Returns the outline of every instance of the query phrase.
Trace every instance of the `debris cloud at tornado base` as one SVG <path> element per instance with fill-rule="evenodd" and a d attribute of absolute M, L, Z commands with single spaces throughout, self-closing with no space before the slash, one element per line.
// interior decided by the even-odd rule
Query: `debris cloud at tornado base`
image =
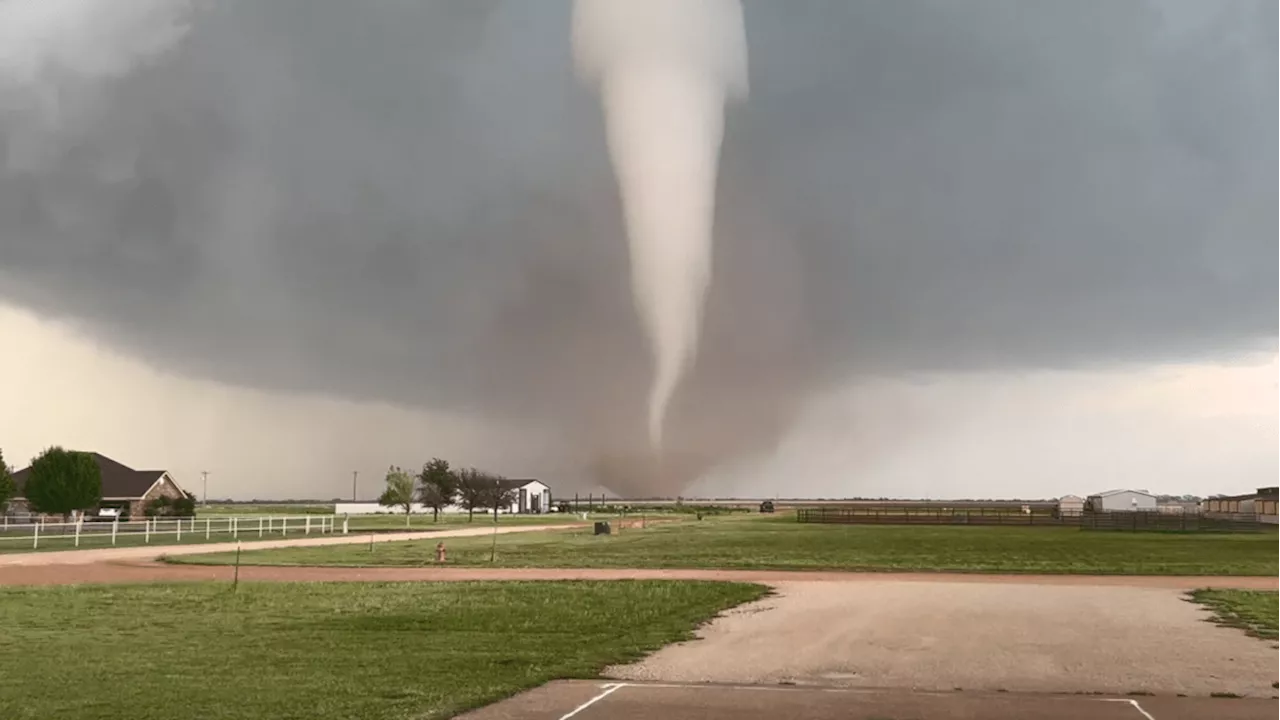
<path fill-rule="evenodd" d="M 675 494 L 711 467 L 769 453 L 803 403 L 850 379 L 934 372 L 997 372 L 1218 358 L 1275 344 L 1275 232 L 1275 8 L 1273 3 L 1134 3 L 1029 1 L 1015 17 L 996 0 L 974 0 L 961 11 L 930 0 L 887 3 L 744 4 L 743 21 L 751 54 L 751 96 L 726 110 L 713 203 L 690 203 L 713 237 L 696 353 L 662 419 L 662 462 L 652 453 L 653 333 L 636 309 L 631 219 L 598 84 L 584 88 L 575 59 L 572 3 L 499 1 L 355 5 L 337 0 L 174 2 L 166 0 L 0 0 L 0 299 L 71 323 L 100 342 L 172 372 L 249 386 L 445 410 L 537 429 L 547 444 L 526 470 L 632 495 Z M 716 170 L 708 142 L 699 154 L 703 169 Z"/>

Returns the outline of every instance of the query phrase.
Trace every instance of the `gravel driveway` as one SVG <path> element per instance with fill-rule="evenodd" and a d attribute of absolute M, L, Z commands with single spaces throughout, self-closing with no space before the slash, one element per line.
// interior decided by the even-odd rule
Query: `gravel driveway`
<path fill-rule="evenodd" d="M 1206 695 L 1226 692 L 1270 698 L 1277 675 L 1276 645 L 1204 621 L 1208 613 L 1178 590 L 1149 587 L 930 582 L 870 582 L 840 583 L 780 582 L 777 596 L 736 609 L 703 629 L 699 641 L 670 646 L 633 665 L 613 668 L 607 674 L 615 679 L 683 683 L 784 684 L 949 690 L 1139 693 Z"/>

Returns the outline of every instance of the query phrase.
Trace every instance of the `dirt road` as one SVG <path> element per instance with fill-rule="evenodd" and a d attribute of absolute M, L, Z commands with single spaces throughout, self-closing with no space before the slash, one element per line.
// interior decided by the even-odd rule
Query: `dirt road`
<path fill-rule="evenodd" d="M 1067 693 L 1080 692 L 1187 694 L 1233 693 L 1255 697 L 1272 696 L 1277 664 L 1275 645 L 1205 621 L 1209 613 L 1174 589 L 1138 586 L 1074 584 L 959 583 L 935 580 L 914 582 L 876 581 L 837 583 L 779 582 L 776 596 L 735 609 L 700 631 L 699 641 L 668 646 L 636 664 L 612 669 L 607 676 L 630 681 L 772 685 L 784 684 L 940 691 L 964 690 Z"/>
<path fill-rule="evenodd" d="M 373 567 L 367 568 L 242 566 L 239 572 L 241 581 L 319 581 L 421 581 L 616 580 L 641 579 L 735 581 L 775 585 L 791 583 L 852 585 L 885 583 L 1018 586 L 1023 585 L 1161 588 L 1182 591 L 1205 587 L 1260 589 L 1277 589 L 1277 579 L 1264 577 L 1009 575 L 925 573 L 882 573 L 691 569 L 580 569 L 544 568 L 426 567 Z M 89 562 L 13 563 L 0 566 L 0 585 L 13 585 L 224 580 L 232 578 L 232 567 L 170 564 L 150 560 L 163 554 L 177 554 L 174 549 L 151 549 L 149 553 L 131 553 L 122 558 Z M 226 545 L 180 547 L 183 552 L 227 551 Z M 457 537 L 473 534 L 455 530 L 454 534 L 432 533 L 430 537 Z M 510 528 L 511 533 L 540 528 Z"/>
<path fill-rule="evenodd" d="M 664 683 L 604 683 L 597 681 L 557 681 L 459 717 L 463 720 L 772 720 L 803 717 L 807 720 L 877 720 L 926 718 L 933 720 L 1143 720 L 1270 720 L 1276 716 L 1276 701 L 1268 699 L 1236 699 L 1197 697 L 1147 697 L 964 692 L 915 692 L 897 689 L 812 688 L 781 686 L 692 685 Z"/>

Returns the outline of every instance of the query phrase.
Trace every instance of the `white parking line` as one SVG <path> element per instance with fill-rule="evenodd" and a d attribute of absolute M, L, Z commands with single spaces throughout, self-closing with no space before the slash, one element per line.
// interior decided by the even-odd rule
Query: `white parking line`
<path fill-rule="evenodd" d="M 611 683 L 602 686 L 604 690 L 566 714 L 562 715 L 558 720 L 568 720 L 609 695 L 627 685 L 627 683 Z"/>
<path fill-rule="evenodd" d="M 1147 720 L 1155 720 L 1154 716 L 1149 713 L 1135 700 L 1127 698 L 1122 699 L 1116 698 L 1100 699 L 1104 702 L 1115 702 L 1128 703 Z"/>

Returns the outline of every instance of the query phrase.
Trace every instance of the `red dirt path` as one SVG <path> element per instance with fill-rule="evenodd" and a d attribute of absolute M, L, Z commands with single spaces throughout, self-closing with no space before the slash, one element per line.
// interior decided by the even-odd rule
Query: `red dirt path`
<path fill-rule="evenodd" d="M 1191 589 L 1209 587 L 1276 590 L 1278 585 L 1275 577 L 1010 575 L 939 573 L 907 573 L 686 569 L 606 569 L 439 567 L 405 568 L 385 567 L 369 568 L 241 566 L 240 579 L 248 581 L 469 581 L 492 580 L 599 580 L 656 579 L 734 581 L 772 584 L 782 582 L 933 582 L 1116 586 Z M 0 566 L 0 586 L 96 583 L 231 580 L 233 567 L 118 561 L 72 565 Z"/>

